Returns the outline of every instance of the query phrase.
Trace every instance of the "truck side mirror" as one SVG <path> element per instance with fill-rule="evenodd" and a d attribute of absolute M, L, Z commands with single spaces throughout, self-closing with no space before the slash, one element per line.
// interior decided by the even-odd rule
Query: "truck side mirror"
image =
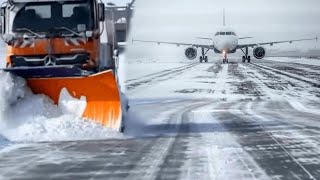
<path fill-rule="evenodd" d="M 99 21 L 104 21 L 105 19 L 105 7 L 104 3 L 99 3 L 98 6 L 98 15 Z"/>
<path fill-rule="evenodd" d="M 1 7 L 0 11 L 0 15 L 1 17 L 5 16 L 5 7 Z"/>
<path fill-rule="evenodd" d="M 5 43 L 8 43 L 6 44 L 11 45 L 13 41 L 15 38 L 12 34 L 3 34 L 3 36 L 2 36 Z"/>
<path fill-rule="evenodd" d="M 0 30 L 0 34 L 4 33 L 5 27 L 5 7 L 1 7 L 0 12 L 0 25 L 1 29 Z"/>

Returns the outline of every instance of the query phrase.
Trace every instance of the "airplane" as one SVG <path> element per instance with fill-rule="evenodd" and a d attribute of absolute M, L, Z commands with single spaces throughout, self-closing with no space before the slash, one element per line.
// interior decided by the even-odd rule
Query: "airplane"
<path fill-rule="evenodd" d="M 199 58 L 200 63 L 204 62 L 208 62 L 208 58 L 206 55 L 210 49 L 215 52 L 223 55 L 223 63 L 228 63 L 227 54 L 235 53 L 239 48 L 243 53 L 242 62 L 246 62 L 251 63 L 251 58 L 248 52 L 248 48 L 253 48 L 253 56 L 257 59 L 261 59 L 265 57 L 266 51 L 263 45 L 268 45 L 273 46 L 274 44 L 285 43 L 290 43 L 300 41 L 318 40 L 318 37 L 306 39 L 300 39 L 281 41 L 267 42 L 257 43 L 243 44 L 239 44 L 239 40 L 251 38 L 254 37 L 238 37 L 234 30 L 230 27 L 226 26 L 225 9 L 223 9 L 223 27 L 216 32 L 213 38 L 209 38 L 197 37 L 200 39 L 210 40 L 213 43 L 208 45 L 204 44 L 200 44 L 182 43 L 176 42 L 156 41 L 144 40 L 132 39 L 132 42 L 156 43 L 159 45 L 162 44 L 170 44 L 180 46 L 189 46 L 185 50 L 185 54 L 186 58 L 190 60 L 194 60 L 197 56 L 197 49 L 201 47 L 201 55 Z"/>

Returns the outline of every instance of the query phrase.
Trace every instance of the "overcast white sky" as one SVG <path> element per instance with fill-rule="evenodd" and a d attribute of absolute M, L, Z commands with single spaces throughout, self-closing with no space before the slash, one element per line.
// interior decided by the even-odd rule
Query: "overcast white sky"
<path fill-rule="evenodd" d="M 201 42 L 208 43 L 194 38 L 199 36 L 208 37 L 212 37 L 218 27 L 222 25 L 222 12 L 224 7 L 226 9 L 227 25 L 231 25 L 239 36 L 254 36 L 256 39 L 242 40 L 243 44 L 249 42 L 283 40 L 310 37 L 320 36 L 320 0 L 136 0 L 135 7 L 135 15 L 132 21 L 131 37 L 142 39 L 191 42 L 197 43 Z M 306 43 L 297 43 L 290 45 L 284 44 L 273 48 L 288 49 L 299 49 L 320 48 L 319 43 L 310 42 Z M 102 0 L 105 2 L 113 2 L 120 6 L 132 1 L 130 0 Z"/>
<path fill-rule="evenodd" d="M 283 40 L 310 37 L 320 36 L 320 0 L 222 0 L 137 0 L 136 3 L 135 15 L 132 22 L 132 26 L 131 37 L 136 38 L 158 40 L 192 42 L 196 43 L 203 42 L 194 38 L 199 36 L 208 37 L 212 37 L 216 31 L 222 24 L 222 16 L 223 8 L 226 8 L 226 16 L 227 24 L 233 27 L 239 36 L 254 36 L 256 39 L 242 40 L 243 43 L 249 42 Z M 273 47 L 283 49 L 299 49 L 320 48 L 319 43 L 311 42 L 306 43 L 298 43 L 290 45 L 287 44 Z"/>
<path fill-rule="evenodd" d="M 192 36 L 213 35 L 218 27 L 222 25 L 222 14 L 223 8 L 226 8 L 227 24 L 232 26 L 240 35 L 246 36 L 251 35 L 259 37 L 263 40 L 270 40 L 271 37 L 280 38 L 278 37 L 288 38 L 306 36 L 315 36 L 320 34 L 320 0 L 229 0 L 227 1 L 215 0 L 137 0 L 136 7 L 135 17 L 133 26 L 138 28 L 140 32 L 134 32 L 137 36 L 141 34 L 147 36 L 148 31 L 153 36 L 156 34 L 168 33 L 176 36 L 177 32 L 182 31 L 187 34 L 195 34 Z M 260 37 L 265 36 L 266 38 Z"/>

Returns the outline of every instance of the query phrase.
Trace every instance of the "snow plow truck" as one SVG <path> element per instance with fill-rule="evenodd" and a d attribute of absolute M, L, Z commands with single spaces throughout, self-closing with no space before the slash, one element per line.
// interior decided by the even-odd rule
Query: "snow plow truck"
<path fill-rule="evenodd" d="M 123 116 L 127 106 L 121 103 L 121 92 L 118 80 L 118 57 L 117 44 L 113 21 L 105 19 L 105 5 L 97 0 L 9 0 L 1 5 L 2 34 L 1 37 L 7 45 L 6 66 L 3 70 L 26 79 L 28 85 L 35 94 L 44 94 L 51 98 L 54 103 L 58 103 L 60 94 L 63 89 L 67 90 L 72 97 L 79 99 L 84 96 L 86 100 L 86 107 L 82 115 L 83 119 L 92 120 L 112 129 L 122 131 L 124 126 Z"/>

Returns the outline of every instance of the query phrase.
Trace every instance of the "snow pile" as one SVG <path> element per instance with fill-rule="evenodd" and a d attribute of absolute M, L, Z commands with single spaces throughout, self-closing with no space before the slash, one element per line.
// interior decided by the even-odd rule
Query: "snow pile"
<path fill-rule="evenodd" d="M 65 141 L 80 140 L 101 139 L 121 137 L 120 133 L 111 130 L 91 121 L 82 120 L 81 115 L 86 105 L 85 97 L 83 97 L 79 100 L 72 97 L 66 89 L 62 90 L 60 95 L 59 106 L 54 105 L 52 101 L 47 97 L 43 95 L 34 95 L 26 85 L 26 83 L 24 79 L 17 77 L 12 77 L 9 73 L 0 72 L 0 137 L 16 142 L 30 142 L 53 141 Z M 0 139 L 0 143 L 5 140 Z"/>
<path fill-rule="evenodd" d="M 87 104 L 86 99 L 86 97 L 82 96 L 81 96 L 80 100 L 74 99 L 68 92 L 66 88 L 63 88 L 60 94 L 58 105 L 59 103 L 59 106 L 60 110 L 65 114 L 73 114 L 78 118 L 80 118 L 85 110 Z"/>

